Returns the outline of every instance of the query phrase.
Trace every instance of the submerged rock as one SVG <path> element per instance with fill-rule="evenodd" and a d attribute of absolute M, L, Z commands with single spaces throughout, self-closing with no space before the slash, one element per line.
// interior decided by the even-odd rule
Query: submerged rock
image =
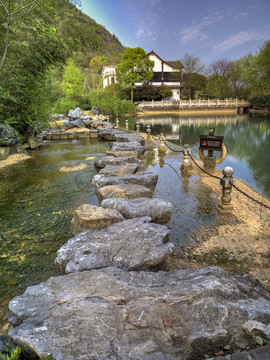
<path fill-rule="evenodd" d="M 87 168 L 87 164 L 83 163 L 76 162 L 72 162 L 64 166 L 59 169 L 60 172 L 74 172 L 83 170 Z"/>
<path fill-rule="evenodd" d="M 14 341 L 26 346 L 43 359 L 50 353 L 55 360 L 97 359 L 126 360 L 192 360 L 211 357 L 229 343 L 232 349 L 240 342 L 244 342 L 250 347 L 255 347 L 254 334 L 259 333 L 261 338 L 266 342 L 270 340 L 270 295 L 253 277 L 229 274 L 218 267 L 195 270 L 176 270 L 169 272 L 126 271 L 116 268 L 110 267 L 103 269 L 88 271 L 55 277 L 38 285 L 29 287 L 22 296 L 17 297 L 9 303 L 9 320 L 15 328 L 9 332 Z"/>
<path fill-rule="evenodd" d="M 135 218 L 145 216 L 149 216 L 153 220 L 161 223 L 165 223 L 169 221 L 171 217 L 172 213 L 173 205 L 169 202 L 156 198 L 139 198 L 130 200 L 126 199 L 116 198 L 111 199 L 106 199 L 102 201 L 101 206 L 107 209 L 115 209 L 120 213 L 127 219 Z"/>
<path fill-rule="evenodd" d="M 154 191 L 158 180 L 158 174 L 148 173 L 144 173 L 137 174 L 131 175 L 126 175 L 119 177 L 106 177 L 102 174 L 98 174 L 93 177 L 92 184 L 98 189 L 102 187 L 110 185 L 131 184 L 141 185 Z"/>
<path fill-rule="evenodd" d="M 84 204 L 74 211 L 72 219 L 71 224 L 70 232 L 74 235 L 78 234 L 89 229 L 102 229 L 116 222 L 123 221 L 124 217 L 117 210 L 111 209 L 107 209 L 100 207 L 88 204 Z"/>
<path fill-rule="evenodd" d="M 57 254 L 56 263 L 62 272 L 69 273 L 111 266 L 128 269 L 145 269 L 158 264 L 163 261 L 166 256 L 172 252 L 174 244 L 168 243 L 170 231 L 163 225 L 149 223 L 152 219 L 148 217 L 138 218 L 139 219 L 126 220 L 109 226 L 104 229 L 98 230 L 89 230 L 79 234 L 72 238 L 58 250 Z"/>

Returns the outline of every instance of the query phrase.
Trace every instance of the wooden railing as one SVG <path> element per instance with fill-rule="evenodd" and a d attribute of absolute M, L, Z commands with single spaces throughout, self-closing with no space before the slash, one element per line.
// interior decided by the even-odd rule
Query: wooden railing
<path fill-rule="evenodd" d="M 164 100 L 158 101 L 143 101 L 138 105 L 143 108 L 147 107 L 156 108 L 177 108 L 181 109 L 186 108 L 205 108 L 209 107 L 210 108 L 240 108 L 249 107 L 249 103 L 247 100 L 231 99 L 219 100 L 221 99 L 209 100 L 211 99 L 205 100 L 197 99 L 199 100 L 182 100 L 176 101 L 178 100 L 168 101 Z"/>

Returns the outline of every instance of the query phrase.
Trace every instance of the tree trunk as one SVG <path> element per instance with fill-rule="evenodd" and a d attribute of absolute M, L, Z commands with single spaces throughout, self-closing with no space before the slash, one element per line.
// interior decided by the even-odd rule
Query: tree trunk
<path fill-rule="evenodd" d="M 133 104 L 133 88 L 131 88 L 131 101 Z"/>

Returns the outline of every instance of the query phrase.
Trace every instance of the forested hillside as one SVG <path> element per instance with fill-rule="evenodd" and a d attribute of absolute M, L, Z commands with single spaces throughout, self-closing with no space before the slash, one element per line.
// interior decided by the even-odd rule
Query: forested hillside
<path fill-rule="evenodd" d="M 62 83 L 67 61 L 82 73 L 83 67 L 89 70 L 90 62 L 93 58 L 101 59 L 104 63 L 117 63 L 121 58 L 124 48 L 117 38 L 100 25 L 79 10 L 73 3 L 79 1 L 73 0 L 0 0 L 0 123 L 9 123 L 22 132 L 30 124 L 36 122 L 46 122 L 54 104 L 63 96 L 69 101 L 70 105 L 75 104 L 75 99 L 64 93 Z M 82 97 L 86 94 L 85 88 L 91 87 L 90 80 L 82 79 Z"/>

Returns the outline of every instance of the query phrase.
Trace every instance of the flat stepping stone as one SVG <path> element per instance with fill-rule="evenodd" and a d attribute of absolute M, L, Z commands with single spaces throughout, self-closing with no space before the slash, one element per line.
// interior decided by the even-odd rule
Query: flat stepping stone
<path fill-rule="evenodd" d="M 88 204 L 84 204 L 74 211 L 72 220 L 71 225 L 70 232 L 74 235 L 78 234 L 89 229 L 102 229 L 114 223 L 124 220 L 124 217 L 116 210 L 107 208 L 107 209 L 100 207 Z"/>
<path fill-rule="evenodd" d="M 139 155 L 142 155 L 145 151 L 145 147 L 140 144 L 139 142 L 135 141 L 131 142 L 114 142 L 110 149 L 111 152 L 124 152 L 131 151 L 138 152 Z"/>
<path fill-rule="evenodd" d="M 94 164 L 98 169 L 103 168 L 108 165 L 113 165 L 117 166 L 124 165 L 128 163 L 130 163 L 141 164 L 141 160 L 133 156 L 117 158 L 113 156 L 105 156 L 101 158 L 95 160 Z"/>
<path fill-rule="evenodd" d="M 8 318 L 13 327 L 9 334 L 15 342 L 36 353 L 41 360 L 51 354 L 54 360 L 94 359 L 151 360 L 175 360 L 204 359 L 206 354 L 214 359 L 215 353 L 229 344 L 236 348 L 239 341 L 252 346 L 256 344 L 254 337 L 258 332 L 267 344 L 270 339 L 269 328 L 270 296 L 257 280 L 248 275 L 230 274 L 218 267 L 213 266 L 205 269 L 190 269 L 154 272 L 146 271 L 128 271 L 112 267 L 53 277 L 35 286 L 28 287 L 24 294 L 13 299 L 9 304 L 9 313 Z M 258 349 L 261 353 L 253 358 L 268 360 L 269 346 Z M 248 359 L 246 352 L 232 354 L 233 359 Z"/>
<path fill-rule="evenodd" d="M 100 204 L 102 200 L 109 198 L 119 198 L 132 199 L 140 197 L 152 198 L 152 192 L 150 189 L 140 185 L 132 184 L 120 184 L 118 185 L 111 185 L 105 186 L 96 190 L 99 202 Z"/>
<path fill-rule="evenodd" d="M 150 189 L 152 191 L 154 191 L 158 180 L 158 176 L 157 174 L 149 173 L 142 173 L 138 174 L 130 175 L 126 175 L 119 177 L 106 177 L 102 174 L 98 174 L 93 177 L 92 184 L 98 189 L 105 186 L 111 185 L 130 184 L 134 184 L 143 186 Z"/>
<path fill-rule="evenodd" d="M 142 145 L 144 146 L 145 144 L 145 140 L 142 136 L 135 133 L 127 133 L 123 131 L 115 129 L 99 129 L 98 133 L 98 137 L 105 140 L 109 141 L 128 142 L 134 142 L 134 141 L 138 142 Z"/>
<path fill-rule="evenodd" d="M 172 253 L 174 247 L 172 243 L 168 243 L 170 232 L 166 226 L 150 223 L 151 218 L 147 217 L 134 219 L 123 221 L 100 230 L 88 230 L 75 236 L 59 249 L 57 253 L 56 263 L 62 272 L 69 273 L 111 266 L 115 266 L 131 270 L 145 269 L 158 264 L 163 261 L 168 254 Z"/>
<path fill-rule="evenodd" d="M 172 203 L 156 198 L 139 198 L 130 200 L 126 199 L 116 198 L 106 199 L 102 201 L 101 206 L 107 209 L 112 209 L 116 210 L 120 213 L 127 219 L 135 218 L 145 216 L 149 216 L 154 221 L 161 223 L 166 223 L 170 220 L 172 213 L 173 207 Z"/>
<path fill-rule="evenodd" d="M 106 153 L 106 155 L 111 156 L 118 158 L 124 157 L 128 157 L 132 156 L 138 158 L 139 156 L 139 152 L 137 151 L 132 151 L 134 150 L 128 151 L 115 151 L 107 150 Z"/>
<path fill-rule="evenodd" d="M 101 169 L 99 173 L 104 175 L 107 176 L 121 176 L 129 174 L 134 174 L 137 170 L 139 168 L 139 164 L 133 163 L 129 163 L 131 164 L 119 165 L 120 166 L 112 165 L 108 165 Z"/>

